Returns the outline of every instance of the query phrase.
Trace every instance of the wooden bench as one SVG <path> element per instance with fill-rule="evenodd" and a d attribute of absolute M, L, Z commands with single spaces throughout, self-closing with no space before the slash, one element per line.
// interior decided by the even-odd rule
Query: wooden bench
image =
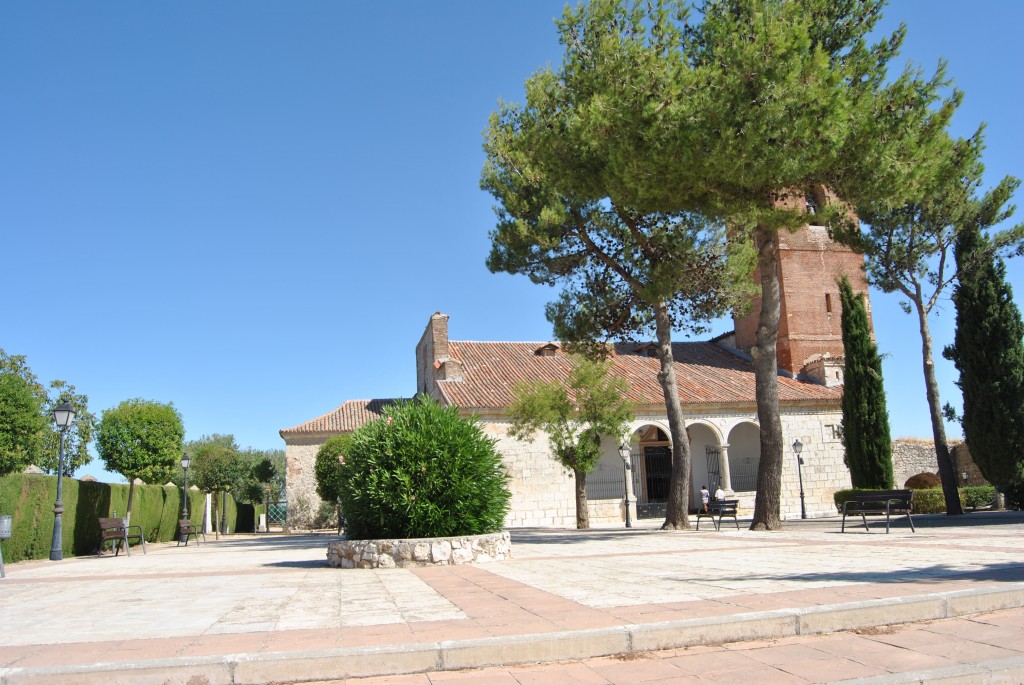
<path fill-rule="evenodd" d="M 197 545 L 199 544 L 199 535 L 202 534 L 204 542 L 206 542 L 205 533 L 188 519 L 179 519 L 179 531 L 178 544 L 175 546 L 180 546 L 183 538 L 186 546 L 187 546 L 189 537 L 191 536 L 195 537 Z"/>
<path fill-rule="evenodd" d="M 733 518 L 736 525 L 737 530 L 739 530 L 737 516 L 738 500 L 713 500 L 709 502 L 707 511 L 699 510 L 697 516 L 697 525 L 696 529 L 699 530 L 700 520 L 706 517 L 711 519 L 715 526 L 716 530 L 720 530 L 722 518 L 729 517 Z M 717 515 L 717 522 L 715 518 Z"/>
<path fill-rule="evenodd" d="M 843 503 L 843 516 L 841 532 L 845 532 L 845 521 L 847 514 L 861 514 L 866 531 L 870 532 L 865 514 L 886 514 L 886 534 L 890 529 L 890 515 L 895 514 L 905 514 L 909 521 L 912 532 L 916 532 L 911 515 L 913 490 L 908 489 L 897 490 L 870 490 L 854 491 L 851 498 Z"/>
<path fill-rule="evenodd" d="M 111 541 L 116 557 L 119 553 L 122 540 L 128 556 L 130 556 L 130 550 L 129 539 L 136 539 L 141 543 L 144 554 L 146 554 L 145 541 L 142 527 L 137 525 L 129 526 L 126 518 L 99 518 L 99 524 L 101 535 L 101 542 L 99 550 L 99 554 L 103 553 L 106 541 Z"/>

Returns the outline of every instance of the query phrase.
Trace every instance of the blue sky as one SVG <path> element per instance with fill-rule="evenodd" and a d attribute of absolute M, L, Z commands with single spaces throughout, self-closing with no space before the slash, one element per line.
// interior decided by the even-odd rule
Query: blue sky
<path fill-rule="evenodd" d="M 43 382 L 62 377 L 88 395 L 95 414 L 133 396 L 175 404 L 184 417 L 188 440 L 213 432 L 234 434 L 242 447 L 283 448 L 278 430 L 326 413 L 346 399 L 409 396 L 415 391 L 414 347 L 431 313 L 451 314 L 451 336 L 463 340 L 548 340 L 552 334 L 542 308 L 556 293 L 519 277 L 490 274 L 484 266 L 493 219 L 491 197 L 479 189 L 482 131 L 499 98 L 522 102 L 524 80 L 539 67 L 562 59 L 553 22 L 563 2 L 274 2 L 82 3 L 41 1 L 0 5 L 0 286 L 5 302 L 0 320 L 0 348 L 24 356 Z M 966 97 L 954 130 L 965 136 L 987 121 L 986 181 L 992 185 L 1005 174 L 1024 175 L 1020 128 L 1023 4 L 991 1 L 903 0 L 888 8 L 885 27 L 906 21 L 909 31 L 902 57 L 931 71 L 941 57 Z M 894 436 L 930 437 L 916 320 L 900 311 L 897 297 L 871 292 Z M 937 352 L 952 338 L 954 311 L 947 299 L 931 323 Z M 953 367 L 936 355 L 943 400 L 959 403 Z M 1024 265 L 1009 264 L 1009 278 L 1017 293 L 1024 293 Z M 78 472 L 107 477 L 98 459 Z M 723 320 L 713 333 L 732 328 Z"/>

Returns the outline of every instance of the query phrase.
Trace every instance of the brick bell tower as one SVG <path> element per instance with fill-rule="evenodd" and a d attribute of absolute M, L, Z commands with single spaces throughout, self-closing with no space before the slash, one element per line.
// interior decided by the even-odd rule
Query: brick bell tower
<path fill-rule="evenodd" d="M 869 325 L 871 321 L 871 309 L 865 272 L 863 255 L 830 239 L 827 228 L 813 224 L 813 217 L 817 204 L 812 196 L 806 200 L 810 223 L 794 232 L 780 231 L 778 238 L 778 274 L 780 285 L 780 323 L 777 344 L 778 367 L 794 375 L 802 375 L 813 381 L 829 386 L 842 384 L 844 352 L 841 329 L 841 303 L 837 280 L 845 273 L 855 293 L 864 293 Z M 736 348 L 747 354 L 756 343 L 756 331 L 761 303 L 759 294 L 746 317 L 734 318 Z M 761 275 L 759 269 L 754 273 L 755 282 L 759 284 Z"/>

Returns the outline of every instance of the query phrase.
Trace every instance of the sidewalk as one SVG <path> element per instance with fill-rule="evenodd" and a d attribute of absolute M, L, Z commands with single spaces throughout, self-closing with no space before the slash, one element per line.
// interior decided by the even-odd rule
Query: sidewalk
<path fill-rule="evenodd" d="M 277 683 L 421 673 L 386 682 L 432 683 L 451 678 L 473 683 L 508 677 L 514 665 L 574 661 L 618 655 L 618 664 L 657 664 L 709 652 L 710 646 L 728 644 L 730 652 L 775 646 L 765 641 L 822 640 L 839 631 L 994 613 L 996 624 L 976 618 L 963 638 L 994 634 L 990 648 L 945 653 L 939 663 L 925 639 L 910 640 L 888 671 L 912 672 L 922 663 L 1016 674 L 1005 682 L 1021 682 L 1024 674 L 1024 619 L 1024 513 L 1000 512 L 953 517 L 916 516 L 917 534 L 899 522 L 887 536 L 876 521 L 870 534 L 852 524 L 840 535 L 838 519 L 788 522 L 781 533 L 757 533 L 724 525 L 722 531 L 661 532 L 648 521 L 640 529 L 513 530 L 513 560 L 488 565 L 367 571 L 326 567 L 327 535 L 242 535 L 199 546 L 148 545 L 149 553 L 7 564 L 7 579 L 0 581 L 0 684 L 47 683 Z M 868 674 L 818 669 L 820 678 L 778 682 L 825 682 Z M 575 682 L 545 673 L 541 666 L 537 682 Z M 692 682 L 708 682 L 712 671 L 701 669 Z"/>

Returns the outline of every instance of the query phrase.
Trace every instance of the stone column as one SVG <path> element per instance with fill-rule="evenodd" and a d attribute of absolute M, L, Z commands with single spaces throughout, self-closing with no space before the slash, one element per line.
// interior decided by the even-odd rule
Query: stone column
<path fill-rule="evenodd" d="M 731 482 L 731 477 L 729 465 L 728 452 L 729 444 L 722 444 L 718 446 L 719 451 L 721 486 L 723 490 L 730 494 L 733 493 Z"/>
<path fill-rule="evenodd" d="M 628 514 L 629 519 L 633 522 L 637 521 L 636 508 L 636 499 L 634 495 L 633 480 L 632 451 L 625 462 L 625 497 Z"/>

